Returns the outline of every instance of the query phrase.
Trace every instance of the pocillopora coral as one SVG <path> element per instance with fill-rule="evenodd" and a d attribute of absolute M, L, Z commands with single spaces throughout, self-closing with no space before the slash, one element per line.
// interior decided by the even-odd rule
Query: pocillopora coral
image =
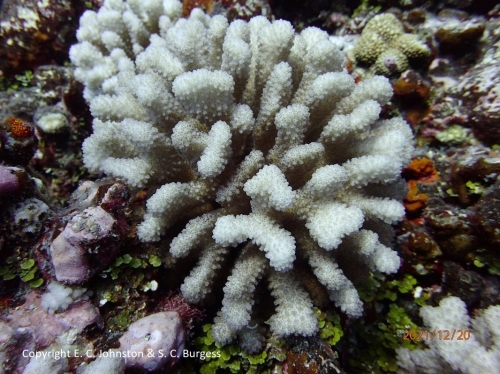
<path fill-rule="evenodd" d="M 419 41 L 417 36 L 412 34 L 404 33 L 403 26 L 399 20 L 391 13 L 385 13 L 374 17 L 368 23 L 363 30 L 360 38 L 354 48 L 354 54 L 357 60 L 372 66 L 375 73 L 389 76 L 395 73 L 399 73 L 405 71 L 409 66 L 409 60 L 416 59 L 421 59 L 430 56 L 430 49 L 424 44 Z"/>
<path fill-rule="evenodd" d="M 472 319 L 468 315 L 466 304 L 458 297 L 451 296 L 441 300 L 439 307 L 424 306 L 420 311 L 420 315 L 425 323 L 426 329 L 422 338 L 431 349 L 411 350 L 400 347 L 397 351 L 398 364 L 410 373 L 462 373 L 466 374 L 479 373 L 496 373 L 500 365 L 500 306 L 491 306 Z"/>
<path fill-rule="evenodd" d="M 389 247 L 392 233 L 390 225 L 403 217 L 404 184 L 399 171 L 409 160 L 412 149 L 412 131 L 401 118 L 378 120 L 382 105 L 393 95 L 388 79 L 376 76 L 357 85 L 344 68 L 345 57 L 321 30 L 309 27 L 297 35 L 287 21 L 270 22 L 263 17 L 229 23 L 222 15 L 211 17 L 195 8 L 188 19 L 181 18 L 181 3 L 176 0 L 106 0 L 99 12 L 84 12 L 77 35 L 80 43 L 72 47 L 70 56 L 76 67 L 75 76 L 86 85 L 84 95 L 90 102 L 94 132 L 83 144 L 84 164 L 93 171 L 102 171 L 135 187 L 150 187 L 154 194 L 149 198 L 144 220 L 137 230 L 141 241 L 158 241 L 169 230 L 171 257 L 178 259 L 193 255 L 199 259 L 180 289 L 189 302 L 201 302 L 208 293 L 218 272 L 233 266 L 224 289 L 224 299 L 213 328 L 214 339 L 224 345 L 238 335 L 241 342 L 262 342 L 252 314 L 256 284 L 266 277 L 277 307 L 269 321 L 272 331 L 283 336 L 292 334 L 311 335 L 317 331 L 317 320 L 310 297 L 294 270 L 294 262 L 309 264 L 310 279 L 314 275 L 328 291 L 330 298 L 348 315 L 356 318 L 362 314 L 362 304 L 352 282 L 363 271 L 376 270 L 391 274 L 398 270 L 400 259 Z"/>

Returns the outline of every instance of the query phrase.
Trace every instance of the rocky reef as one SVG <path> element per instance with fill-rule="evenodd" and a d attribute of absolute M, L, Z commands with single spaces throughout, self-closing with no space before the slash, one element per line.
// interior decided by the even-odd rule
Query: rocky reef
<path fill-rule="evenodd" d="M 64 1 L 6 0 L 1 4 L 0 101 L 0 356 L 5 373 L 243 373 L 341 373 L 492 372 L 498 364 L 498 306 L 500 302 L 499 220 L 500 215 L 498 122 L 500 6 L 491 0 L 390 1 L 206 0 L 118 0 Z M 449 340 L 429 340 L 424 331 L 450 331 Z"/>

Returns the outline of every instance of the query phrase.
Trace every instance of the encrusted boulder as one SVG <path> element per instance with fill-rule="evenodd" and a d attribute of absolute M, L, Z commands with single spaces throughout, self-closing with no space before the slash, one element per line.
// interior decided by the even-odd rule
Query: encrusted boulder
<path fill-rule="evenodd" d="M 60 234 L 53 240 L 49 251 L 56 278 L 59 282 L 78 285 L 86 281 L 91 277 L 108 266 L 118 254 L 121 246 L 121 241 L 127 229 L 127 224 L 121 212 L 128 201 L 129 195 L 128 189 L 121 183 L 103 185 L 105 192 L 103 197 L 99 200 L 99 184 L 92 183 L 83 183 L 75 193 L 75 207 L 85 207 L 99 201 L 100 206 L 90 206 L 80 212 L 72 213 L 73 214 Z"/>
<path fill-rule="evenodd" d="M 180 316 L 177 312 L 171 311 L 169 312 L 159 312 L 140 319 L 131 324 L 125 333 L 120 339 L 120 349 L 127 354 L 125 361 L 125 367 L 148 371 L 156 371 L 165 367 L 168 363 L 173 364 L 181 357 L 184 349 L 185 333 Z"/>
<path fill-rule="evenodd" d="M 27 180 L 27 176 L 24 170 L 20 168 L 16 167 L 11 167 L 0 165 L 0 198 L 6 195 L 10 195 L 22 189 L 24 183 L 22 182 Z"/>
<path fill-rule="evenodd" d="M 60 313 L 52 314 L 48 313 L 42 306 L 42 296 L 37 292 L 33 291 L 26 295 L 25 302 L 14 310 L 10 311 L 6 318 L 10 325 L 23 329 L 32 335 L 35 343 L 34 350 L 40 350 L 52 344 L 58 336 L 70 329 L 75 329 L 80 334 L 87 326 L 101 323 L 101 318 L 98 309 L 88 301 L 81 300 L 74 303 L 66 310 Z"/>

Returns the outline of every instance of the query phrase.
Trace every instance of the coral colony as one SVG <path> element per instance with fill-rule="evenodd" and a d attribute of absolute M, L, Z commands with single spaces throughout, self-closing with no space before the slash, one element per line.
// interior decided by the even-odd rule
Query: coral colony
<path fill-rule="evenodd" d="M 409 68 L 409 61 L 428 58 L 431 53 L 430 49 L 418 39 L 416 35 L 404 33 L 403 25 L 393 14 L 385 13 L 374 17 L 369 21 L 363 31 L 359 40 L 354 49 L 354 55 L 359 62 L 365 63 L 371 65 L 375 73 L 389 76 L 395 73 L 400 73 Z"/>
<path fill-rule="evenodd" d="M 98 12 L 84 12 L 77 35 L 79 42 L 71 48 L 70 58 L 76 66 L 75 77 L 86 85 L 84 93 L 94 117 L 93 133 L 83 144 L 85 166 L 94 171 L 101 171 L 133 187 L 150 188 L 147 211 L 137 233 L 143 243 L 172 238 L 169 251 L 174 262 L 191 256 L 199 259 L 180 289 L 187 302 L 200 303 L 210 291 L 216 274 L 228 271 L 223 300 L 212 331 L 215 341 L 224 345 L 238 337 L 241 345 L 249 351 L 261 350 L 263 341 L 255 324 L 261 322 L 252 311 L 256 284 L 266 278 L 276 305 L 276 312 L 268 321 L 274 334 L 312 336 L 317 330 L 317 316 L 301 275 L 294 271 L 297 263 L 309 264 L 305 273 L 314 277 L 328 290 L 330 299 L 350 317 L 360 317 L 363 305 L 354 286 L 361 269 L 393 273 L 399 268 L 400 257 L 389 248 L 392 237 L 391 224 L 404 217 L 401 201 L 406 189 L 399 172 L 409 161 L 412 150 L 412 132 L 402 118 L 380 119 L 382 107 L 393 95 L 387 78 L 376 76 L 356 84 L 345 68 L 345 57 L 323 31 L 310 26 L 297 35 L 289 22 L 256 17 L 247 22 L 240 20 L 230 23 L 221 15 L 211 17 L 195 8 L 187 19 L 181 17 L 180 1 L 105 0 Z M 237 256 L 232 268 L 225 262 L 229 256 Z"/>

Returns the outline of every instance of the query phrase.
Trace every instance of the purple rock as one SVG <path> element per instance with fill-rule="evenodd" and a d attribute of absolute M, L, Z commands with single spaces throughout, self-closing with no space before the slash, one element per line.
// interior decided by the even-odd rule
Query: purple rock
<path fill-rule="evenodd" d="M 71 197 L 71 204 L 77 208 L 82 210 L 91 206 L 96 205 L 99 199 L 99 185 L 92 181 L 83 181 L 79 186 L 73 193 Z"/>
<path fill-rule="evenodd" d="M 109 236 L 112 232 L 115 219 L 108 213 L 100 207 L 91 207 L 86 209 L 81 213 L 74 216 L 69 222 L 63 232 L 65 239 L 70 243 L 74 245 L 84 245 L 97 242 Z"/>
<path fill-rule="evenodd" d="M 72 284 L 80 284 L 88 280 L 92 274 L 108 265 L 118 251 L 120 245 L 114 240 L 119 236 L 115 218 L 100 207 L 91 207 L 86 209 L 82 212 L 72 217 L 62 232 L 53 242 L 50 248 L 50 251 L 55 272 L 56 279 L 61 282 Z M 92 260 L 96 260 L 95 264 L 91 264 Z M 103 250 L 107 252 L 103 255 Z"/>
<path fill-rule="evenodd" d="M 173 365 L 181 357 L 184 346 L 185 333 L 179 313 L 170 311 L 171 312 L 164 312 L 156 313 L 140 319 L 130 325 L 127 331 L 120 339 L 120 348 L 127 356 L 125 362 L 126 368 L 133 368 L 148 371 L 155 371 L 164 367 L 168 364 Z"/>
<path fill-rule="evenodd" d="M 22 169 L 15 167 L 11 167 L 0 165 L 0 195 L 9 194 L 15 192 L 20 189 L 21 183 L 18 174 L 23 173 Z"/>
<path fill-rule="evenodd" d="M 36 350 L 33 336 L 27 329 L 21 328 L 17 328 L 0 320 L 0 360 L 3 364 L 2 368 L 0 372 L 4 373 L 22 373 L 24 367 L 28 364 L 29 360 L 28 356 L 23 356 L 22 353 L 25 350 L 31 352 Z"/>
<path fill-rule="evenodd" d="M 36 345 L 36 349 L 42 349 L 52 344 L 59 335 L 71 328 L 75 328 L 79 334 L 85 327 L 95 323 L 100 324 L 101 318 L 98 309 L 88 301 L 77 301 L 70 305 L 68 309 L 62 313 L 52 314 L 47 313 L 41 306 L 41 295 L 37 292 L 33 291 L 26 296 L 26 300 L 24 304 L 11 311 L 6 318 L 10 325 L 23 329 L 33 335 Z"/>
<path fill-rule="evenodd" d="M 52 243 L 50 251 L 51 251 L 52 263 L 54 267 L 56 278 L 58 281 L 73 284 L 79 284 L 88 279 L 90 271 L 85 249 L 80 245 L 71 245 L 65 237 L 66 228 Z"/>

